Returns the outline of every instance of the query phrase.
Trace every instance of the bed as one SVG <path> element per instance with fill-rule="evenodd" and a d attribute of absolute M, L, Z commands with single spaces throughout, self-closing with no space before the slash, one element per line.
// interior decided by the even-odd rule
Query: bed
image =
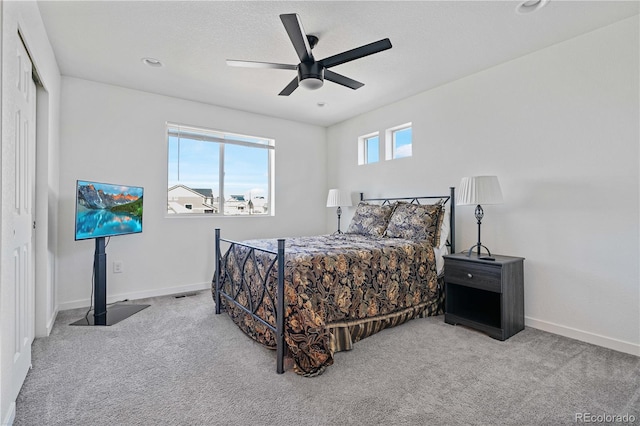
<path fill-rule="evenodd" d="M 285 356 L 292 359 L 294 372 L 306 376 L 317 376 L 333 363 L 333 355 L 337 352 L 351 349 L 354 343 L 384 329 L 396 326 L 414 318 L 440 314 L 443 310 L 444 294 L 440 257 L 448 251 L 454 253 L 455 229 L 454 188 L 450 188 L 450 194 L 439 196 L 364 199 L 363 193 L 347 232 L 320 236 L 254 240 L 239 242 L 222 238 L 220 229 L 215 230 L 215 270 L 212 287 L 216 315 L 225 310 L 244 333 L 261 344 L 276 349 L 276 372 L 284 372 Z"/>

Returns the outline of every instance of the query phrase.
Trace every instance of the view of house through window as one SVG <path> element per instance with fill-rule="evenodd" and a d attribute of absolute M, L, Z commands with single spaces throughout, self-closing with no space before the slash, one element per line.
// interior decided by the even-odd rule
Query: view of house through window
<path fill-rule="evenodd" d="M 247 136 L 172 124 L 167 125 L 168 142 L 168 177 L 167 214 L 268 215 L 272 214 L 273 186 L 273 171 L 275 144 L 274 140 L 252 136 Z"/>

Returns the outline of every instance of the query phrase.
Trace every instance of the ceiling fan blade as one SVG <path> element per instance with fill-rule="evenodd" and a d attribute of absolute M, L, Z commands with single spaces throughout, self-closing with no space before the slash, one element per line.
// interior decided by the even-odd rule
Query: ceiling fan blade
<path fill-rule="evenodd" d="M 259 68 L 279 69 L 294 70 L 298 69 L 296 65 L 285 64 L 262 62 L 254 61 L 232 60 L 226 60 L 227 65 L 232 66 L 238 67 Z"/>
<path fill-rule="evenodd" d="M 292 43 L 301 62 L 313 62 L 314 60 L 309 42 L 306 34 L 302 26 L 302 24 L 298 15 L 294 13 L 295 14 L 281 14 L 280 18 L 287 32 Z"/>
<path fill-rule="evenodd" d="M 296 76 L 279 94 L 279 96 L 289 96 L 298 86 L 298 79 Z"/>
<path fill-rule="evenodd" d="M 391 41 L 387 38 L 357 48 L 334 55 L 319 61 L 326 68 L 332 67 L 338 65 L 373 54 L 392 48 Z"/>
<path fill-rule="evenodd" d="M 331 81 L 344 86 L 355 90 L 365 85 L 364 84 L 355 80 L 329 70 L 325 70 L 324 75 L 325 80 Z"/>

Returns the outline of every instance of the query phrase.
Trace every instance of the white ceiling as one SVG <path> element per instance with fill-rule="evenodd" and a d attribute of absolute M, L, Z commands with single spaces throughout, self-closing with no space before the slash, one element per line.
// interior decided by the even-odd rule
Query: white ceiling
<path fill-rule="evenodd" d="M 639 3 L 635 1 L 569 1 L 551 0 L 546 7 L 533 14 L 519 15 L 514 12 L 519 1 L 381 1 L 377 2 L 357 1 L 326 2 L 322 1 L 249 2 L 243 1 L 141 1 L 39 1 L 39 8 L 62 74 L 100 82 L 318 125 L 328 126 L 357 115 L 574 37 L 639 13 Z M 388 37 L 394 45 L 392 49 L 331 68 L 337 72 L 366 84 L 356 91 L 329 82 L 314 92 L 299 87 L 290 97 L 277 96 L 295 75 L 295 71 L 228 67 L 224 59 L 233 59 L 298 64 L 297 55 L 278 16 L 283 13 L 298 13 L 307 33 L 318 36 L 320 40 L 314 51 L 315 58 L 320 59 Z M 164 67 L 153 68 L 141 63 L 143 56 L 162 60 Z"/>

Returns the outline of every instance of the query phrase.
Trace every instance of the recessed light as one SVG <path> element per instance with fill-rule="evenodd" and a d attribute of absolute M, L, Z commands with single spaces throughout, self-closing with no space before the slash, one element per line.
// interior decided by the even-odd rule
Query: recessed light
<path fill-rule="evenodd" d="M 162 67 L 163 65 L 161 61 L 157 59 L 148 57 L 146 57 L 141 59 L 141 61 L 146 65 L 153 67 Z"/>
<path fill-rule="evenodd" d="M 538 11 L 542 8 L 547 5 L 550 0 L 527 0 L 522 2 L 517 6 L 516 11 L 519 14 L 526 14 Z"/>

